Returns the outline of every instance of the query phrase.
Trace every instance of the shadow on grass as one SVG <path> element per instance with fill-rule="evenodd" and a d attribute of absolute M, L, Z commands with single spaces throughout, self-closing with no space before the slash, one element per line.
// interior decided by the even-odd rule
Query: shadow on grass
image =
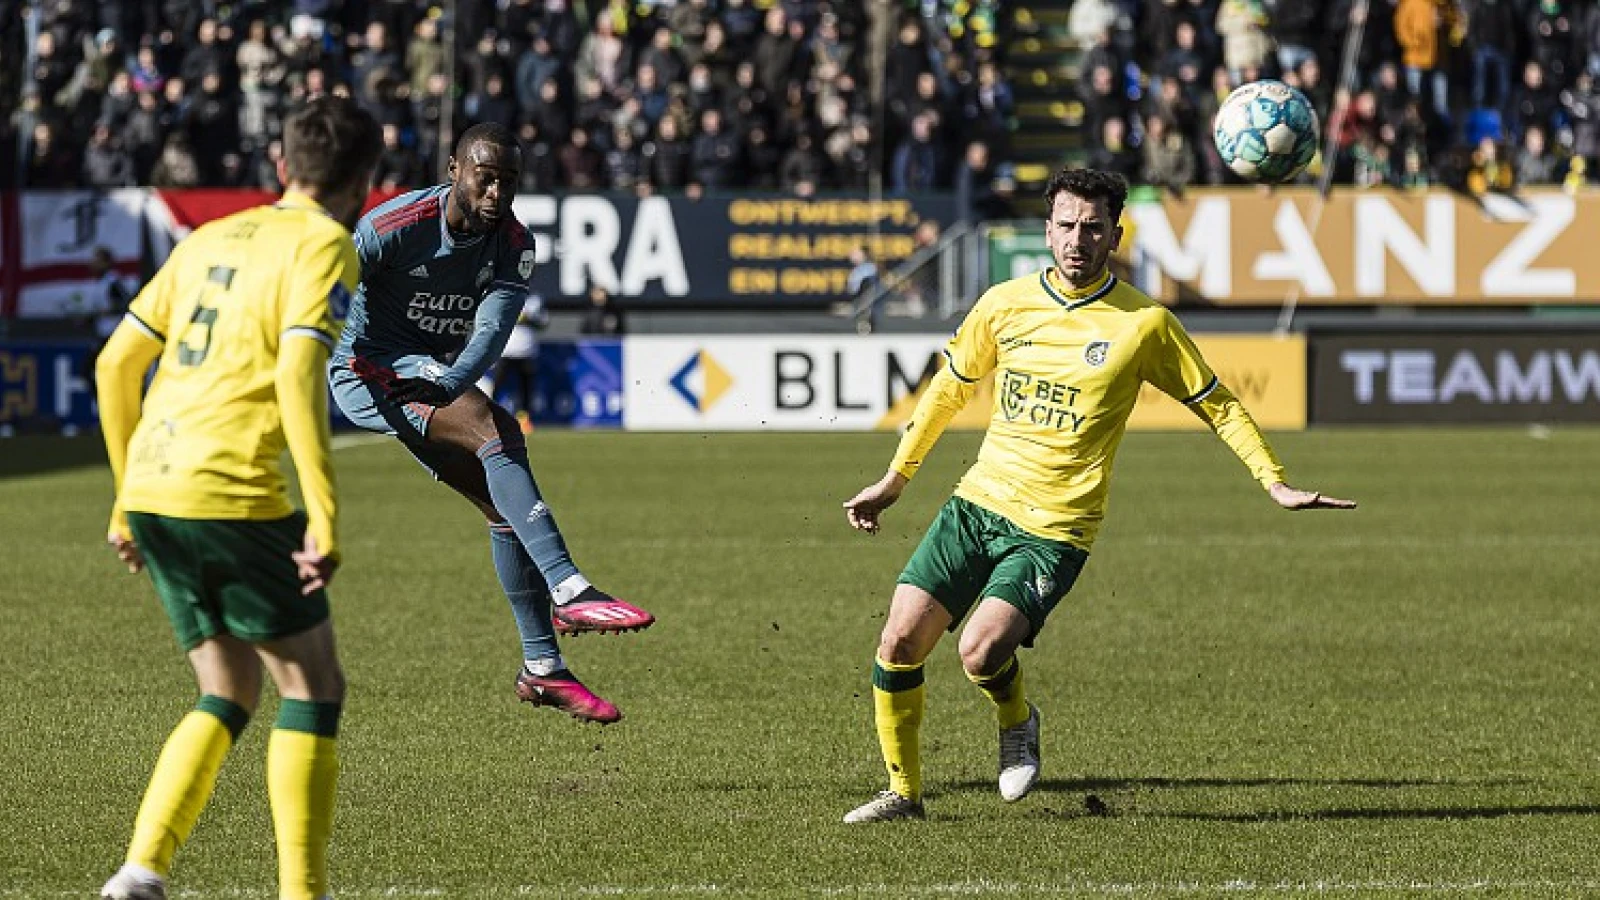
<path fill-rule="evenodd" d="M 0 440 L 0 479 L 22 478 L 75 469 L 108 465 L 104 445 L 97 432 L 91 431 L 75 437 L 24 435 Z"/>
<path fill-rule="evenodd" d="M 1072 779 L 1043 779 L 1032 794 L 1039 804 L 1030 811 L 1033 815 L 1050 818 L 1128 817 L 1245 824 L 1302 821 L 1380 820 L 1474 820 L 1518 816 L 1600 816 L 1600 805 L 1581 803 L 1475 804 L 1411 806 L 1405 805 L 1357 807 L 1347 805 L 1253 811 L 1212 811 L 1203 809 L 1141 808 L 1140 793 L 1189 789 L 1324 788 L 1361 788 L 1383 790 L 1423 788 L 1447 788 L 1474 789 L 1545 784 L 1529 778 L 1501 777 L 1479 779 L 1283 778 L 1238 778 L 1087 777 Z M 944 793 L 980 792 L 991 795 L 995 789 L 993 781 L 967 780 L 946 786 Z"/>

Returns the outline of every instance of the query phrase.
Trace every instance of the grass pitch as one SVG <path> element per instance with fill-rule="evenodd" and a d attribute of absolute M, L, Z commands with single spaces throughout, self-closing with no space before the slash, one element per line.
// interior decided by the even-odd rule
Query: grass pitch
<path fill-rule="evenodd" d="M 1030 695 L 1044 711 L 1044 783 L 1026 801 L 1008 806 L 996 794 L 994 720 L 945 641 L 930 661 L 924 745 L 931 820 L 921 824 L 845 828 L 839 817 L 884 784 L 871 725 L 869 662 L 895 575 L 978 445 L 976 435 L 950 434 L 876 539 L 847 530 L 838 504 L 883 469 L 894 436 L 537 434 L 534 466 L 580 563 L 595 581 L 654 610 L 662 621 L 646 634 L 567 641 L 572 666 L 628 717 L 604 731 L 514 701 L 518 643 L 476 516 L 388 442 L 339 451 L 348 564 L 334 585 L 335 618 L 350 679 L 333 866 L 338 897 L 831 896 L 1578 896 L 1600 894 L 1600 693 L 1596 687 L 1600 510 L 1593 492 L 1600 431 L 1319 431 L 1274 438 L 1297 483 L 1361 500 L 1357 513 L 1288 513 L 1275 509 L 1221 444 L 1207 435 L 1131 435 L 1121 453 L 1108 523 L 1083 579 L 1024 662 Z M 168 730 L 192 704 L 194 689 L 146 579 L 126 576 L 100 543 L 110 486 L 89 439 L 0 441 L 0 836 L 0 897 L 88 897 L 118 863 L 148 771 Z M 262 759 L 275 703 L 269 698 L 225 767 L 218 791 L 174 871 L 179 898 L 271 898 L 274 867 Z"/>

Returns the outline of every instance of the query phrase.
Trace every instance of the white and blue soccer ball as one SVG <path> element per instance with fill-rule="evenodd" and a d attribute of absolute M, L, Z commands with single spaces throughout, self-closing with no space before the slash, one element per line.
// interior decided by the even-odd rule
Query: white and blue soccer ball
<path fill-rule="evenodd" d="M 1243 85 L 1232 92 L 1220 107 L 1214 122 L 1214 141 L 1223 163 L 1238 175 L 1252 181 L 1279 183 L 1291 180 L 1306 168 L 1316 155 L 1320 138 L 1319 122 L 1314 107 L 1300 91 L 1277 80 L 1262 80 Z"/>

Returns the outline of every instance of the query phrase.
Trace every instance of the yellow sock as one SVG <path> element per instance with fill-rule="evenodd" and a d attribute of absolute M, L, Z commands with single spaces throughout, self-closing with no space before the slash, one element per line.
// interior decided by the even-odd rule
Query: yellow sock
<path fill-rule="evenodd" d="M 187 714 L 170 735 L 158 759 L 139 810 L 125 861 L 168 876 L 175 852 L 188 837 L 212 793 L 220 767 L 238 735 L 248 722 L 249 714 L 241 707 L 223 698 L 203 695 L 195 710 Z"/>
<path fill-rule="evenodd" d="M 267 759 L 267 780 L 279 858 L 280 900 L 314 900 L 330 893 L 326 854 L 331 834 L 338 766 L 336 738 L 339 704 L 283 700 L 278 722 L 269 739 Z"/>
<path fill-rule="evenodd" d="M 924 674 L 922 664 L 902 665 L 876 659 L 873 676 L 874 689 L 875 723 L 892 790 L 912 800 L 921 800 L 920 728 L 925 704 Z"/>
<path fill-rule="evenodd" d="M 967 672 L 967 677 L 995 704 L 998 723 L 1001 729 L 1011 728 L 1022 724 L 1028 720 L 1030 712 L 1027 706 L 1020 663 L 1014 655 L 996 674 L 988 676 L 976 676 Z"/>

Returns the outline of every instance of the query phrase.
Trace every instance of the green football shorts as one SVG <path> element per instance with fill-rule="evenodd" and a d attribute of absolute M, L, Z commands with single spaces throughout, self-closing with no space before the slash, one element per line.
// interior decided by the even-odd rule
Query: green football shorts
<path fill-rule="evenodd" d="M 290 554 L 302 547 L 306 522 L 303 512 L 279 520 L 192 520 L 130 511 L 129 523 L 181 647 L 187 652 L 207 638 L 224 634 L 255 643 L 299 634 L 325 621 L 329 615 L 328 597 L 323 589 L 302 596 L 302 583 Z"/>
<path fill-rule="evenodd" d="M 996 597 L 1019 609 L 1032 623 L 1029 644 L 1060 600 L 1070 591 L 1088 559 L 1087 551 L 1067 543 L 1031 535 L 1006 518 L 959 497 L 952 497 L 942 508 L 897 581 L 926 590 L 950 612 L 952 632 L 981 598 Z"/>

